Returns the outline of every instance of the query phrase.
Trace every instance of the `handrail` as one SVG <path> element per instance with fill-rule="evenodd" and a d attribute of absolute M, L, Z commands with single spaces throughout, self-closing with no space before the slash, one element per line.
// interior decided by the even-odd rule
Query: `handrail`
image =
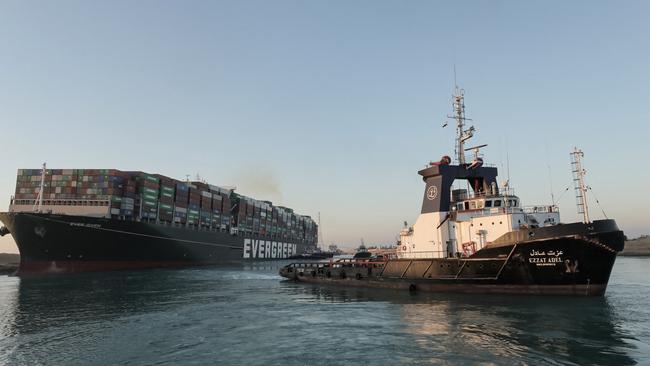
<path fill-rule="evenodd" d="M 356 262 L 293 262 L 285 266 L 287 267 L 298 268 L 335 268 L 339 267 L 364 268 L 369 266 L 367 265 L 384 265 L 388 262 L 384 261 L 358 261 Z"/>
<path fill-rule="evenodd" d="M 524 213 L 558 213 L 559 211 L 559 207 L 555 205 L 534 205 L 530 206 L 524 206 L 522 209 Z"/>
<path fill-rule="evenodd" d="M 501 187 L 496 195 L 488 191 L 487 192 L 483 191 L 476 192 L 472 191 L 466 191 L 457 195 L 458 200 L 451 202 L 453 203 L 458 203 L 462 201 L 475 199 L 486 198 L 503 198 L 510 197 L 519 198 L 516 196 L 514 188 L 505 188 Z"/>

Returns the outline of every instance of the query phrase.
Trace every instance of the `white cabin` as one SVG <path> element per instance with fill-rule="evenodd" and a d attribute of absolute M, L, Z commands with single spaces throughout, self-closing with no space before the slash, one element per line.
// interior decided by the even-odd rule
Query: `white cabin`
<path fill-rule="evenodd" d="M 413 226 L 404 228 L 401 232 L 397 255 L 401 258 L 438 258 L 471 256 L 506 233 L 526 228 L 544 227 L 558 224 L 560 220 L 558 207 L 554 205 L 542 206 L 523 206 L 519 198 L 511 191 L 505 187 L 500 191 L 497 185 L 497 168 L 483 166 L 483 157 L 479 155 L 479 149 L 488 145 L 465 148 L 464 143 L 473 137 L 475 131 L 474 127 L 465 128 L 465 115 L 464 92 L 457 88 L 453 97 L 454 115 L 457 135 L 456 139 L 457 165 L 451 165 L 451 157 L 445 156 L 438 162 L 432 162 L 424 169 L 418 172 L 426 184 L 421 213 Z M 451 190 L 456 181 L 466 181 L 469 188 Z M 465 151 L 474 151 L 473 160 L 467 162 Z"/>
<path fill-rule="evenodd" d="M 482 195 L 471 197 L 460 197 L 456 200 L 452 200 L 448 211 L 421 214 L 414 225 L 401 231 L 400 236 L 400 245 L 397 252 L 400 258 L 427 258 L 466 257 L 473 254 L 506 233 L 528 227 L 544 227 L 558 224 L 560 220 L 559 210 L 557 206 L 530 206 L 522 207 L 519 197 L 512 195 Z"/>

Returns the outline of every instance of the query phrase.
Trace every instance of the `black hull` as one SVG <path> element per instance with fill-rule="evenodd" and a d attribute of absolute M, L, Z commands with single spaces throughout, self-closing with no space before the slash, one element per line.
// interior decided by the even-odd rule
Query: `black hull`
<path fill-rule="evenodd" d="M 200 230 L 177 226 L 162 225 L 154 223 L 137 222 L 78 216 L 26 213 L 0 213 L 0 219 L 10 231 L 20 251 L 21 261 L 18 273 L 49 272 L 74 272 L 97 271 L 142 268 L 205 265 L 228 262 L 235 262 L 247 259 L 277 259 L 284 258 L 313 249 L 313 244 L 266 237 L 256 237 L 236 235 L 216 230 Z"/>
<path fill-rule="evenodd" d="M 281 268 L 280 274 L 285 277 L 305 282 L 349 286 L 359 286 L 439 292 L 503 293 L 597 296 L 604 295 L 617 252 L 623 249 L 624 237 L 613 220 L 604 220 L 589 224 L 573 224 L 509 234 L 510 242 L 505 237 L 468 258 L 402 259 L 383 262 L 298 263 Z"/>

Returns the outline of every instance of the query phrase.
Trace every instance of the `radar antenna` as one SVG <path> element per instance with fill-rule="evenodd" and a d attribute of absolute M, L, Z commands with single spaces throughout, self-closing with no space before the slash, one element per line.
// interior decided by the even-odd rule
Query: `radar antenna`
<path fill-rule="evenodd" d="M 574 150 L 571 154 L 571 162 L 577 208 L 578 214 L 582 214 L 584 223 L 588 223 L 590 222 L 587 198 L 587 191 L 589 188 L 585 183 L 584 178 L 586 174 L 586 170 L 583 168 L 582 161 L 584 154 L 581 150 L 574 146 Z"/>

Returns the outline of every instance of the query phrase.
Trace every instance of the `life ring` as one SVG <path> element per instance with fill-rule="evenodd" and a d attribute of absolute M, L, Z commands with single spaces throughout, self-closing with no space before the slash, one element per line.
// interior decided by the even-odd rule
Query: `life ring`
<path fill-rule="evenodd" d="M 462 244 L 463 255 L 464 257 L 468 257 L 470 256 L 476 252 L 476 242 L 472 241 L 469 242 L 463 243 Z"/>

